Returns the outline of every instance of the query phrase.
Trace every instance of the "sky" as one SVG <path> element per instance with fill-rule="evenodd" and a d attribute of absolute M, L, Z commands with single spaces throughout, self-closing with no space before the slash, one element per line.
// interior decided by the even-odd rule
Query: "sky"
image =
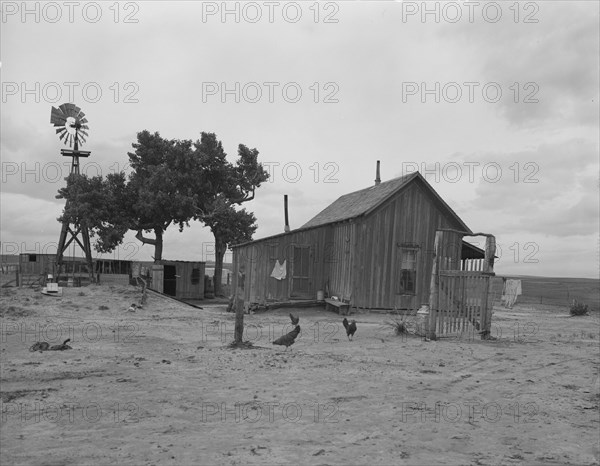
<path fill-rule="evenodd" d="M 82 173 L 92 176 L 128 169 L 127 155 L 141 130 L 157 131 L 167 139 L 199 139 L 201 131 L 216 133 L 231 161 L 236 162 L 238 143 L 255 149 L 271 176 L 244 207 L 257 217 L 256 239 L 284 232 L 283 195 L 288 194 L 291 229 L 300 227 L 341 195 L 373 185 L 377 160 L 381 161 L 382 181 L 418 170 L 472 231 L 495 234 L 498 246 L 496 274 L 599 278 L 599 2 L 589 1 L 480 2 L 402 2 L 380 1 L 330 2 L 152 2 L 2 2 L 1 34 L 1 253 L 56 252 L 63 202 L 54 198 L 70 168 L 70 159 L 59 154 L 63 147 L 50 123 L 51 108 L 70 101 L 81 107 L 89 121 L 89 137 L 81 149 L 91 151 L 91 157 L 82 160 Z M 210 231 L 196 221 L 182 232 L 172 225 L 165 235 L 164 258 L 174 260 L 214 260 L 214 240 Z M 105 257 L 148 261 L 154 251 L 128 233 L 122 246 Z"/>

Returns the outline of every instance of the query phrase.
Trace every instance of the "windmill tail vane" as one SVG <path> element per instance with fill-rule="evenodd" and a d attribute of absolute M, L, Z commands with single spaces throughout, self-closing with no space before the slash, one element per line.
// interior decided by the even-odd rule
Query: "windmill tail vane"
<path fill-rule="evenodd" d="M 56 108 L 52 106 L 50 123 L 54 125 L 60 140 L 66 145 L 72 147 L 74 142 L 77 145 L 84 143 L 88 134 L 89 127 L 87 126 L 88 121 L 83 111 L 77 106 L 71 103 L 65 103 Z"/>

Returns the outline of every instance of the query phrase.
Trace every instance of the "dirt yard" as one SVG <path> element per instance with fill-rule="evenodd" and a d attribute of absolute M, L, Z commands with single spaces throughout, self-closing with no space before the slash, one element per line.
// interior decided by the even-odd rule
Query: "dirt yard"
<path fill-rule="evenodd" d="M 292 329 L 287 308 L 245 316 L 246 338 L 254 343 L 253 349 L 231 349 L 234 316 L 225 312 L 225 305 L 205 305 L 203 311 L 153 294 L 144 308 L 130 309 L 131 303 L 139 303 L 140 293 L 133 287 L 95 286 L 65 289 L 63 297 L 47 297 L 32 289 L 1 289 L 1 465 L 101 465 L 116 464 L 155 465 L 339 464 L 474 465 L 598 464 L 600 458 L 599 437 L 599 315 L 571 318 L 566 308 L 526 305 L 507 310 L 495 309 L 492 328 L 493 342 L 464 337 L 425 342 L 417 336 L 395 336 L 392 329 L 381 324 L 391 316 L 376 313 L 355 315 L 358 329 L 353 342 L 347 340 L 339 315 L 316 308 L 296 309 L 303 332 L 288 351 L 269 342 Z M 70 337 L 71 351 L 29 352 L 30 345 L 39 340 L 57 344 Z"/>

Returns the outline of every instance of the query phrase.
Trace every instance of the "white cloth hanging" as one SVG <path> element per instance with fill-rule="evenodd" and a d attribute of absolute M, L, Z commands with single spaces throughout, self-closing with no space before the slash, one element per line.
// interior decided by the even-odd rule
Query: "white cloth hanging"
<path fill-rule="evenodd" d="M 286 270 L 286 261 L 285 259 L 281 265 L 277 259 L 274 268 L 270 276 L 278 280 L 282 280 L 286 278 L 287 275 Z"/>
<path fill-rule="evenodd" d="M 512 308 L 518 296 L 522 294 L 521 280 L 511 279 L 506 279 L 504 286 L 502 297 L 501 299 L 505 307 Z"/>

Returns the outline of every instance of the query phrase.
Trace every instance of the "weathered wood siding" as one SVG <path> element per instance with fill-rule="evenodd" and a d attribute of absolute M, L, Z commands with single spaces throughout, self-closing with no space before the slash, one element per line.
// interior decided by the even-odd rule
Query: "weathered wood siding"
<path fill-rule="evenodd" d="M 323 290 L 325 285 L 323 270 L 324 255 L 328 253 L 326 247 L 327 228 L 316 228 L 309 230 L 291 233 L 257 241 L 247 245 L 235 247 L 233 253 L 233 272 L 232 287 L 237 298 L 243 297 L 245 303 L 257 303 L 264 304 L 271 301 L 286 301 L 293 298 L 304 299 L 316 299 L 317 290 Z M 300 264 L 294 264 L 294 247 L 308 248 L 308 277 L 308 287 L 302 295 L 294 292 L 294 276 Z M 281 264 L 286 263 L 286 278 L 281 280 L 270 277 L 277 260 Z"/>
<path fill-rule="evenodd" d="M 180 299 L 204 299 L 204 286 L 205 266 L 205 262 L 175 262 L 177 278 L 176 285 L 176 297 Z M 197 270 L 196 275 L 193 280 L 193 269 Z"/>
<path fill-rule="evenodd" d="M 176 282 L 175 297 L 179 299 L 204 299 L 204 286 L 205 262 L 170 261 L 164 260 L 152 266 L 152 289 L 160 292 L 164 292 L 164 265 L 175 266 L 176 274 Z M 196 279 L 192 283 L 192 276 L 194 268 L 198 270 Z"/>
<path fill-rule="evenodd" d="M 415 182 L 357 223 L 356 260 L 353 267 L 356 274 L 352 304 L 361 308 L 374 309 L 418 309 L 421 304 L 428 302 L 434 243 L 436 228 L 461 228 L 438 202 L 416 183 Z M 400 253 L 402 245 L 407 246 L 413 245 L 417 247 L 416 282 L 415 294 L 398 294 L 398 286 L 400 263 Z"/>
<path fill-rule="evenodd" d="M 56 254 L 49 254 L 21 253 L 19 257 L 19 282 L 20 286 L 29 285 L 33 283 L 45 283 L 48 274 L 56 275 L 56 262 L 55 264 Z"/>
<path fill-rule="evenodd" d="M 439 200 L 434 197 L 420 180 L 416 180 L 372 212 L 362 217 L 267 238 L 233 248 L 233 288 L 236 299 L 242 299 L 246 304 L 255 303 L 265 304 L 270 301 L 284 301 L 292 299 L 294 268 L 294 246 L 310 246 L 310 257 L 308 299 L 316 299 L 317 290 L 325 290 L 341 299 L 350 300 L 352 306 L 369 309 L 417 309 L 429 299 L 435 232 L 441 228 L 463 228 Z M 415 293 L 400 293 L 398 288 L 401 252 L 403 246 L 413 247 L 417 250 L 415 288 Z M 277 280 L 270 276 L 277 259 L 287 264 L 287 279 Z M 460 245 L 456 246 L 457 268 L 460 260 Z"/>
<path fill-rule="evenodd" d="M 356 238 L 356 224 L 352 222 L 343 222 L 337 224 L 321 227 L 326 233 L 324 251 L 324 270 L 323 275 L 324 281 L 324 285 L 328 291 L 330 296 L 337 296 L 343 300 L 349 300 L 354 298 L 353 294 L 354 284 L 354 262 L 357 251 Z"/>

